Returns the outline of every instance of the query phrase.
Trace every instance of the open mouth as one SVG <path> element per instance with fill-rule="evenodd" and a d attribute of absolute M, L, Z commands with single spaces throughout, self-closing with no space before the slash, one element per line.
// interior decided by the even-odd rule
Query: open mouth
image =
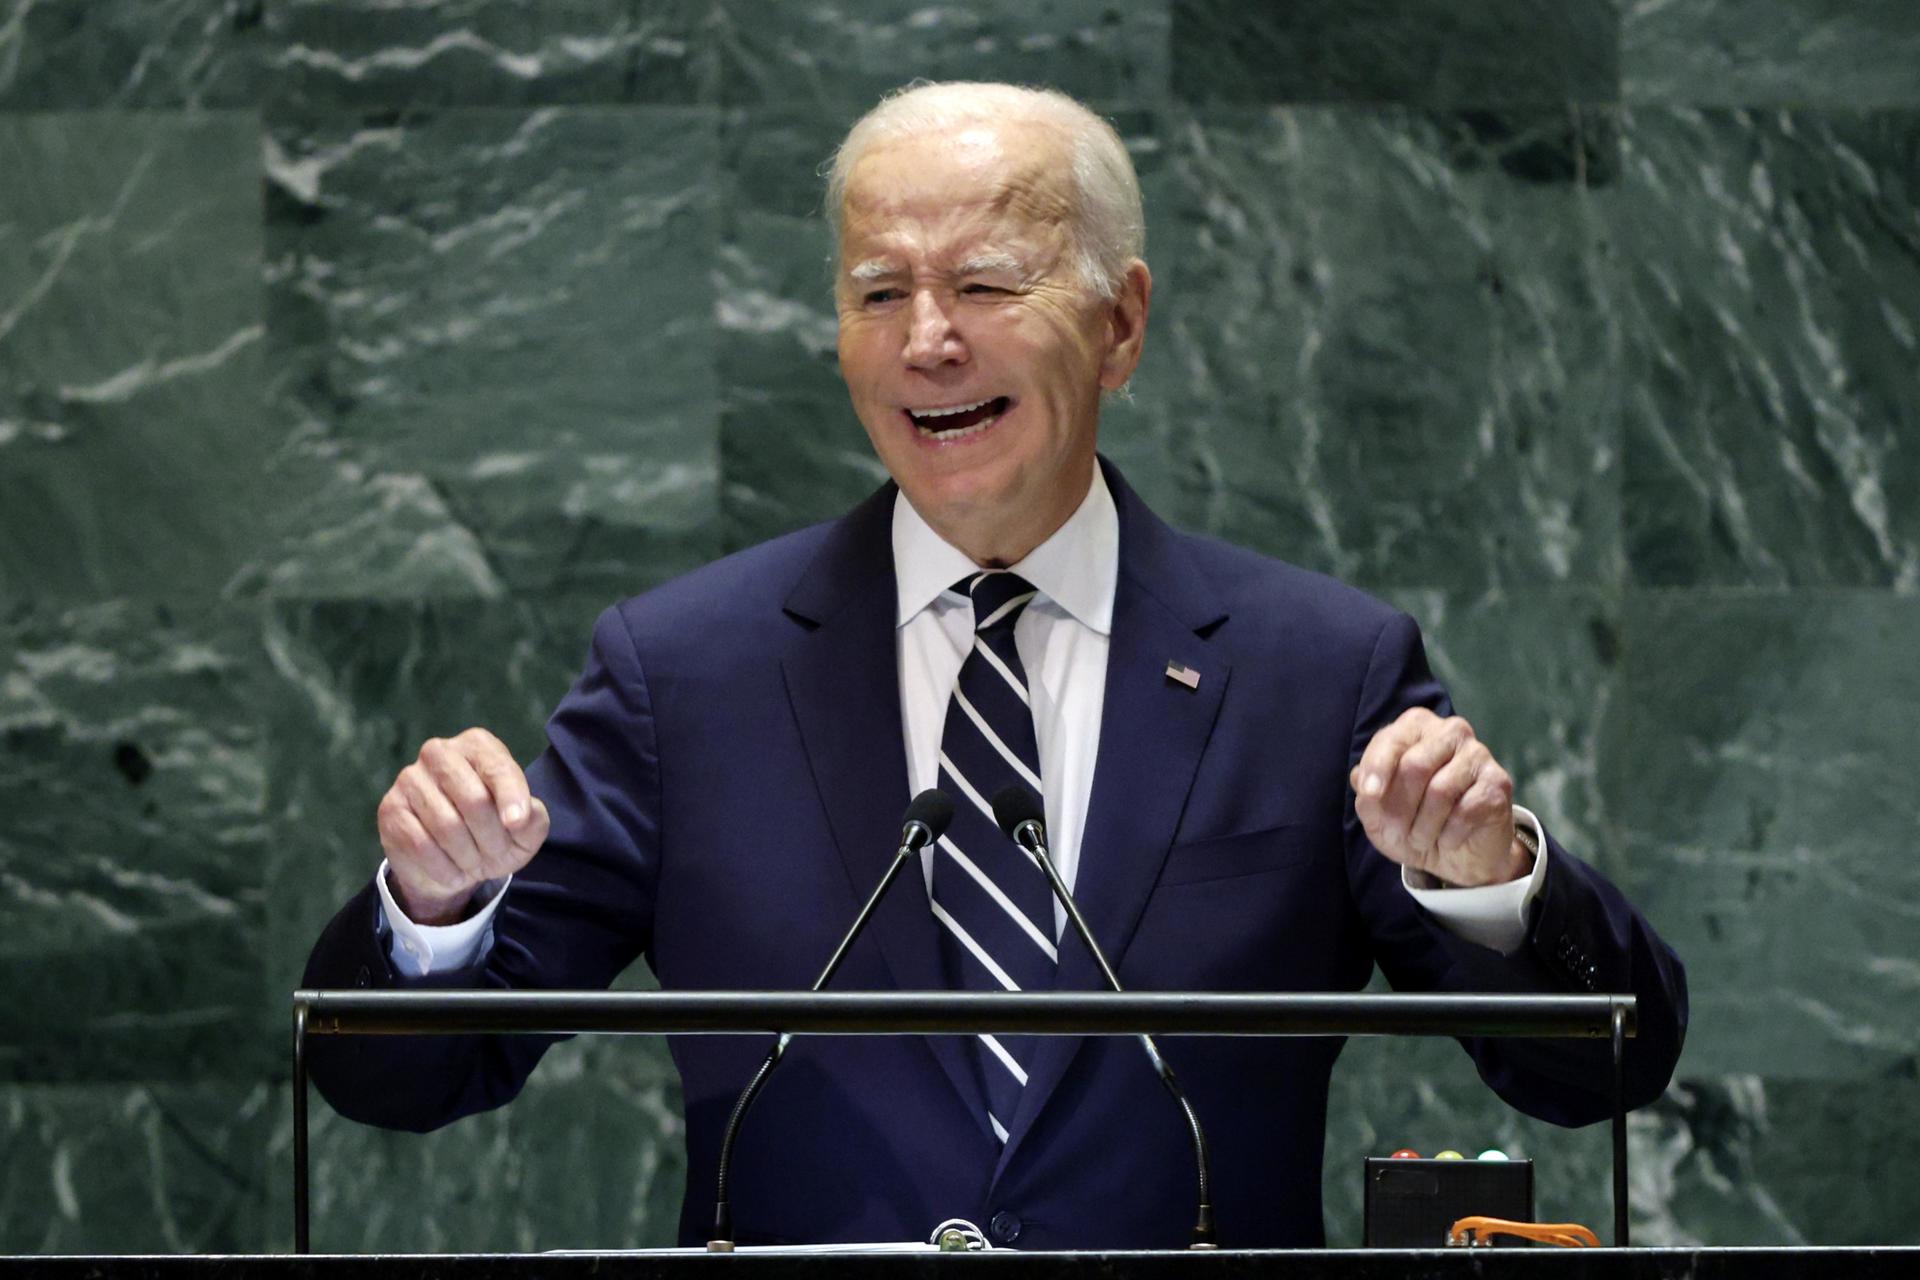
<path fill-rule="evenodd" d="M 907 410 L 906 414 L 923 438 L 945 441 L 958 440 L 985 430 L 1012 406 L 1010 397 L 998 396 L 971 404 L 924 410 Z"/>

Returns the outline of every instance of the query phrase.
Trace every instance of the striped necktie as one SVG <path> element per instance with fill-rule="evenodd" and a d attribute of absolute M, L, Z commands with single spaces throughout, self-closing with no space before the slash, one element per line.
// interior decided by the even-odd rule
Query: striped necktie
<path fill-rule="evenodd" d="M 954 590 L 972 598 L 975 633 L 947 711 L 940 751 L 939 786 L 955 799 L 955 819 L 939 843 L 932 883 L 932 909 L 940 928 L 943 956 L 951 985 L 963 990 L 1044 990 L 1051 987 L 1057 960 L 1049 886 L 1035 862 L 1001 833 L 991 811 L 991 797 L 1016 780 L 1044 795 L 1026 677 L 1014 643 L 1014 623 L 1035 594 L 1034 587 L 1012 573 L 985 570 L 955 585 Z M 1004 1143 L 1036 1046 L 1036 1036 L 977 1036 L 977 1060 L 989 1106 L 988 1125 Z"/>

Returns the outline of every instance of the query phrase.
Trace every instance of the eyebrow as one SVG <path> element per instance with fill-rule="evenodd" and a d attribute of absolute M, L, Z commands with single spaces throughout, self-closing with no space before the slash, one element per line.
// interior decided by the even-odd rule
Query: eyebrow
<path fill-rule="evenodd" d="M 1028 273 L 1027 265 L 1013 254 L 1003 251 L 990 251 L 974 255 L 959 264 L 955 274 L 963 276 L 994 272 L 1004 272 L 1024 278 Z M 902 274 L 902 268 L 885 258 L 874 258 L 852 265 L 847 271 L 848 278 L 857 283 L 868 283 Z"/>
<path fill-rule="evenodd" d="M 993 251 L 975 255 L 960 264 L 957 274 L 968 275 L 996 272 L 1004 272 L 1023 277 L 1027 274 L 1027 265 L 1012 254 L 1002 251 Z"/>

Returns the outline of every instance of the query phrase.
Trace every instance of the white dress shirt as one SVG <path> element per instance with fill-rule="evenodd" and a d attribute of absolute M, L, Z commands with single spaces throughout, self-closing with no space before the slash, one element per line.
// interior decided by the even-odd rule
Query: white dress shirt
<path fill-rule="evenodd" d="M 1103 712 L 1105 677 L 1118 566 L 1118 522 L 1111 495 L 1096 467 L 1093 487 L 1071 517 L 1050 537 L 1010 569 L 1038 591 L 1014 624 L 1014 642 L 1027 678 L 1041 768 L 1049 850 L 1067 887 L 1075 884 Z M 938 752 L 949 704 L 975 633 L 971 599 L 951 588 L 980 570 L 966 554 L 942 540 L 901 494 L 893 507 L 892 536 L 897 588 L 898 670 L 908 775 L 913 793 L 938 785 Z M 1056 939 L 1066 927 L 1065 908 L 1054 903 Z M 936 849 L 922 854 L 929 890 Z"/>
<path fill-rule="evenodd" d="M 1110 491 L 1096 465 L 1089 493 L 1067 522 L 1011 569 L 1038 591 L 1015 624 L 1014 641 L 1029 683 L 1051 852 L 1066 885 L 1075 886 L 1100 731 L 1119 552 L 1118 518 Z M 950 699 L 974 634 L 971 601 L 951 588 L 979 567 L 935 532 L 901 494 L 896 498 L 891 531 L 897 587 L 898 675 L 908 777 L 913 794 L 937 785 L 939 744 Z M 1544 883 L 1548 847 L 1535 815 L 1516 805 L 1516 820 L 1532 824 L 1540 852 L 1531 876 L 1505 884 L 1465 889 L 1446 889 L 1422 873 L 1403 871 L 1403 883 L 1419 904 L 1460 937 L 1508 953 L 1524 940 L 1528 905 Z M 507 885 L 487 885 L 485 905 L 466 921 L 441 927 L 418 926 L 406 918 L 390 896 L 384 863 L 376 883 L 387 923 L 392 928 L 391 956 L 396 969 L 409 977 L 468 964 L 490 944 L 490 923 Z M 935 849 L 923 854 L 923 871 L 930 890 Z M 1066 929 L 1066 911 L 1055 903 L 1055 938 Z"/>

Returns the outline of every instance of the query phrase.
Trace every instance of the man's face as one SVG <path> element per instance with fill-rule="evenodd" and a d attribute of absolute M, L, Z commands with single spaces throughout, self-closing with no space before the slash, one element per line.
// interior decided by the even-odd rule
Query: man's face
<path fill-rule="evenodd" d="M 1104 303 L 1074 272 L 1067 146 L 1058 130 L 1030 123 L 965 126 L 944 134 L 880 142 L 864 153 L 850 176 L 842 215 L 841 260 L 836 286 L 840 363 L 854 407 L 881 459 L 919 513 L 942 535 L 982 563 L 1017 560 L 1059 527 L 1084 497 L 1092 474 L 1101 388 L 1122 386 L 1137 362 L 1150 285 L 1144 265 L 1136 265 L 1118 302 Z"/>

